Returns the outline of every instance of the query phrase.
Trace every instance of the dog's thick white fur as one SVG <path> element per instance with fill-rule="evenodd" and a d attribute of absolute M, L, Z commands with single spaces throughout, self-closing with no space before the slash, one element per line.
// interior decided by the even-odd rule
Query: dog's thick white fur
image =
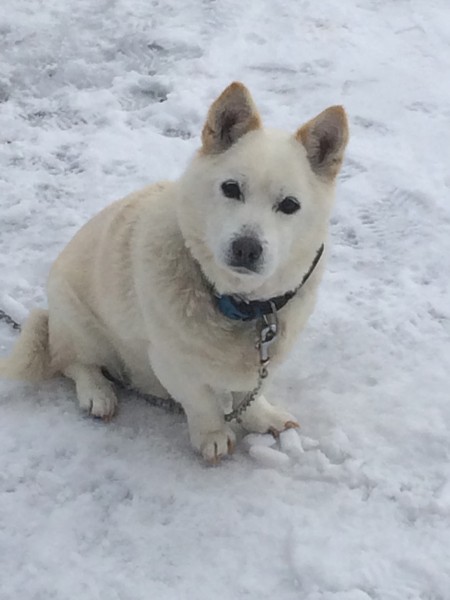
<path fill-rule="evenodd" d="M 53 265 L 48 282 L 48 310 L 33 311 L 10 357 L 0 362 L 0 375 L 13 378 L 40 379 L 62 373 L 74 381 L 80 406 L 93 415 L 109 419 L 116 410 L 117 398 L 112 384 L 102 375 L 102 368 L 146 393 L 171 396 L 183 404 L 187 417 L 192 444 L 211 462 L 233 451 L 235 435 L 224 419 L 224 411 L 242 400 L 244 394 L 256 387 L 258 376 L 258 354 L 255 348 L 255 323 L 230 320 L 216 309 L 212 288 L 219 294 L 235 294 L 248 299 L 269 299 L 297 288 L 326 238 L 336 176 L 340 168 L 348 136 L 347 120 L 342 107 L 330 107 L 293 134 L 263 129 L 259 116 L 248 90 L 240 83 L 232 83 L 211 106 L 202 135 L 202 146 L 179 181 L 154 184 L 109 206 L 87 223 L 67 246 Z M 284 359 L 312 311 L 324 265 L 323 257 L 303 288 L 279 311 L 280 335 L 271 350 L 272 358 L 270 373 Z M 251 432 L 280 431 L 297 423 L 292 415 L 270 403 L 261 395 L 243 415 L 243 426 Z M 246 248 L 232 246 L 243 237 L 257 243 L 257 256 Z"/>

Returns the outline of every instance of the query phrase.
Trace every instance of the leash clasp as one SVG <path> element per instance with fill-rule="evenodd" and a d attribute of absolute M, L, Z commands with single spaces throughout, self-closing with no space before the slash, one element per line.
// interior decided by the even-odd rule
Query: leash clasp
<path fill-rule="evenodd" d="M 270 347 L 275 340 L 278 333 L 278 324 L 277 311 L 275 305 L 271 303 L 272 312 L 262 316 L 262 323 L 257 344 L 256 346 L 259 351 L 260 375 L 263 378 L 267 377 L 267 371 L 266 367 L 270 361 L 269 350 Z"/>

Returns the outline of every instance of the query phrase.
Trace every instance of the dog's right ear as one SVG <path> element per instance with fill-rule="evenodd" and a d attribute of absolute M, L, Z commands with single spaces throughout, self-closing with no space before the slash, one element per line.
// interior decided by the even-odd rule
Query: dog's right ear
<path fill-rule="evenodd" d="M 202 133 L 202 151 L 206 154 L 216 154 L 225 151 L 240 138 L 248 132 L 262 127 L 261 120 L 250 93 L 242 83 L 234 82 L 227 87 L 211 106 Z"/>

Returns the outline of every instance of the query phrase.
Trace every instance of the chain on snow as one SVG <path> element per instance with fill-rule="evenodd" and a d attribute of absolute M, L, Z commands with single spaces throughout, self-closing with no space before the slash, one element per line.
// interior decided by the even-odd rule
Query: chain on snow
<path fill-rule="evenodd" d="M 0 309 L 0 321 L 2 321 L 11 326 L 14 330 L 19 331 L 21 331 L 21 325 L 17 322 L 4 311 Z"/>

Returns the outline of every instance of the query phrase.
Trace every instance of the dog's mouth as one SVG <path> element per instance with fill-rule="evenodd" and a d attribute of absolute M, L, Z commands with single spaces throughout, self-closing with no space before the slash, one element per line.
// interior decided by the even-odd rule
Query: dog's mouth
<path fill-rule="evenodd" d="M 260 274 L 258 270 L 246 267 L 239 265 L 227 264 L 228 268 L 234 273 L 241 275 L 251 276 L 252 275 L 258 275 Z"/>

